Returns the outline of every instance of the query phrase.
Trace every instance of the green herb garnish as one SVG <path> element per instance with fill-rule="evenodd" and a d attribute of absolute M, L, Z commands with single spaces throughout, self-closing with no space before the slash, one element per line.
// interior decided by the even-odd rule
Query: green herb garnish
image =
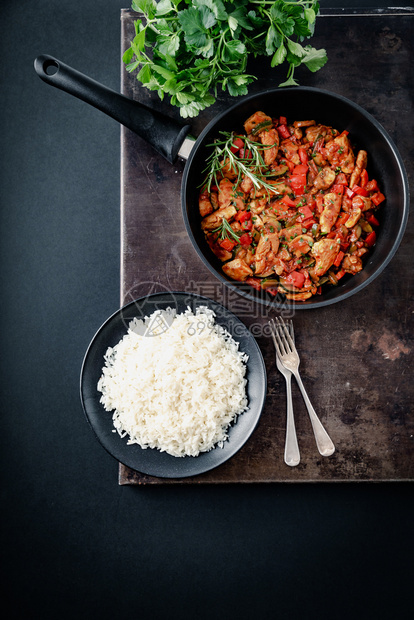
<path fill-rule="evenodd" d="M 302 44 L 304 40 L 312 37 L 319 8 L 318 0 L 279 0 L 275 1 L 220 0 L 132 0 L 132 7 L 141 17 L 135 21 L 135 34 L 130 46 L 123 55 L 123 60 L 129 73 L 138 70 L 137 79 L 149 90 L 156 91 L 161 99 L 168 94 L 172 105 L 178 106 L 182 117 L 195 117 L 202 110 L 215 102 L 218 88 L 225 90 L 232 96 L 245 95 L 248 91 L 248 87 L 257 77 L 246 72 L 248 57 L 265 56 L 271 57 L 270 67 L 275 67 L 284 63 L 288 63 L 287 80 L 279 86 L 297 85 L 294 75 L 295 68 L 303 63 L 312 72 L 319 70 L 327 61 L 326 51 Z"/>
<path fill-rule="evenodd" d="M 223 166 L 236 172 L 238 178 L 233 184 L 238 185 L 245 176 L 249 178 L 254 186 L 255 190 L 266 189 L 268 192 L 277 193 L 277 182 L 269 183 L 273 176 L 272 171 L 265 165 L 263 154 L 266 149 L 272 148 L 273 145 L 265 145 L 251 140 L 246 136 L 239 136 L 236 134 L 228 132 L 219 132 L 223 136 L 223 140 L 217 139 L 213 144 L 205 145 L 208 147 L 215 147 L 206 160 L 207 166 L 204 171 L 206 175 L 206 184 L 209 192 L 212 184 L 219 185 L 219 180 Z M 232 153 L 232 148 L 234 141 L 238 137 L 243 139 L 245 156 L 241 156 L 237 153 Z"/>
<path fill-rule="evenodd" d="M 223 218 L 221 225 L 212 231 L 214 233 L 218 233 L 219 239 L 224 239 L 226 238 L 232 241 L 239 243 L 239 235 L 234 231 L 226 218 Z"/>

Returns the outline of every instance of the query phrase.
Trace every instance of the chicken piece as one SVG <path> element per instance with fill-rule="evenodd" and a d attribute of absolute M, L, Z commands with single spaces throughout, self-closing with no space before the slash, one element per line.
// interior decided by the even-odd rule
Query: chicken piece
<path fill-rule="evenodd" d="M 313 126 L 316 124 L 314 120 L 308 120 L 306 121 L 294 121 L 293 125 L 295 126 L 293 127 L 308 127 Z"/>
<path fill-rule="evenodd" d="M 361 196 L 355 196 L 352 200 L 352 205 L 360 208 L 362 212 L 363 211 L 366 211 L 372 209 L 372 202 L 370 198 L 369 197 Z"/>
<path fill-rule="evenodd" d="M 318 124 L 320 125 L 316 125 L 310 126 L 306 129 L 306 137 L 309 142 L 313 145 L 320 137 L 325 138 L 330 141 L 333 137 L 332 129 L 333 128 Z"/>
<path fill-rule="evenodd" d="M 360 208 L 356 206 L 352 205 L 350 210 L 348 219 L 345 222 L 345 227 L 349 229 L 353 227 L 357 223 L 361 216 L 362 212 Z"/>
<path fill-rule="evenodd" d="M 216 191 L 212 191 L 210 195 L 210 200 L 214 210 L 218 209 L 219 208 L 218 199 L 218 192 Z"/>
<path fill-rule="evenodd" d="M 341 209 L 342 199 L 342 194 L 332 193 L 327 193 L 324 197 L 324 208 L 320 216 L 320 229 L 321 233 L 329 233 L 332 227 L 335 223 L 338 217 L 339 213 Z"/>
<path fill-rule="evenodd" d="M 271 186 L 271 189 L 263 186 L 259 189 L 255 191 L 255 197 L 267 196 L 271 193 L 282 195 L 283 194 L 292 192 L 292 189 L 285 181 L 267 179 L 266 184 Z"/>
<path fill-rule="evenodd" d="M 254 253 L 253 255 L 252 250 L 249 246 L 248 248 L 239 245 L 237 247 L 236 245 L 234 257 L 243 260 L 249 267 L 254 261 Z"/>
<path fill-rule="evenodd" d="M 353 254 L 346 254 L 342 262 L 342 268 L 348 273 L 355 274 L 362 270 L 363 266 L 361 258 Z"/>
<path fill-rule="evenodd" d="M 280 150 L 285 158 L 290 161 L 296 165 L 300 165 L 300 158 L 298 152 L 299 146 L 293 142 L 290 138 L 283 140 L 280 144 Z"/>
<path fill-rule="evenodd" d="M 259 134 L 262 145 L 269 147 L 264 149 L 263 155 L 265 164 L 268 166 L 274 162 L 277 156 L 279 144 L 279 135 L 276 129 L 272 128 L 271 130 L 264 131 Z"/>
<path fill-rule="evenodd" d="M 276 255 L 278 251 L 280 243 L 279 236 L 277 230 L 275 231 L 273 227 L 270 225 L 266 225 L 265 224 L 264 229 L 266 236 L 270 242 L 272 252 Z"/>
<path fill-rule="evenodd" d="M 236 168 L 232 166 L 229 160 L 225 159 L 220 162 L 220 171 L 223 177 L 233 180 L 237 178 L 238 174 L 238 172 Z"/>
<path fill-rule="evenodd" d="M 297 257 L 299 257 L 306 254 L 310 251 L 312 247 L 314 242 L 313 238 L 309 235 L 304 234 L 300 234 L 292 240 L 288 242 L 289 251 L 293 253 Z"/>
<path fill-rule="evenodd" d="M 259 200 L 253 200 L 249 203 L 250 211 L 255 215 L 257 215 L 263 212 L 267 203 L 267 198 L 263 198 Z"/>
<path fill-rule="evenodd" d="M 250 276 L 253 276 L 253 271 L 246 263 L 242 258 L 236 258 L 224 264 L 222 268 L 225 274 L 232 279 L 239 281 L 243 281 Z"/>
<path fill-rule="evenodd" d="M 290 300 L 300 301 L 304 301 L 310 298 L 314 293 L 310 291 L 306 292 L 292 293 L 285 293 L 285 297 Z"/>
<path fill-rule="evenodd" d="M 201 217 L 204 217 L 208 215 L 213 212 L 213 206 L 211 202 L 209 193 L 206 189 L 200 193 L 199 198 L 199 210 Z"/>
<path fill-rule="evenodd" d="M 264 225 L 264 223 L 260 216 L 261 215 L 255 214 L 251 216 L 253 217 L 252 218 L 254 229 L 255 229 L 259 231 Z"/>
<path fill-rule="evenodd" d="M 316 141 L 313 148 L 312 153 L 312 161 L 316 167 L 322 167 L 326 166 L 328 162 L 327 163 L 326 155 L 324 147 L 324 137 L 319 137 Z"/>
<path fill-rule="evenodd" d="M 312 277 L 318 278 L 325 274 L 332 265 L 340 249 L 340 239 L 332 239 L 324 238 L 314 243 L 311 252 L 312 255 L 316 260 L 315 266 L 309 270 Z"/>
<path fill-rule="evenodd" d="M 206 239 L 209 246 L 213 253 L 223 262 L 230 260 L 232 257 L 232 252 L 225 250 L 218 242 L 217 244 L 217 239 L 215 234 L 206 234 Z"/>
<path fill-rule="evenodd" d="M 226 207 L 232 202 L 233 198 L 233 191 L 234 193 L 233 185 L 228 178 L 223 178 L 219 184 L 218 199 L 218 203 L 219 209 Z"/>
<path fill-rule="evenodd" d="M 349 187 L 352 189 L 359 182 L 362 170 L 366 169 L 367 163 L 367 152 L 361 149 L 358 153 L 356 160 L 355 167 L 351 175 L 349 183 Z"/>
<path fill-rule="evenodd" d="M 302 234 L 302 225 L 300 224 L 294 224 L 294 225 L 287 228 L 282 229 L 279 233 L 279 238 L 289 243 L 291 241 L 297 237 L 297 236 Z"/>
<path fill-rule="evenodd" d="M 261 235 L 255 253 L 255 274 L 264 277 L 273 271 L 273 267 L 275 263 L 276 257 L 279 247 L 279 237 L 277 232 L 272 233 L 265 229 Z"/>
<path fill-rule="evenodd" d="M 332 140 L 326 143 L 325 148 L 327 158 L 333 168 L 340 167 L 343 173 L 350 174 L 353 172 L 355 165 L 355 158 L 348 138 L 346 134 L 343 133 Z"/>
<path fill-rule="evenodd" d="M 262 220 L 264 225 L 268 225 L 265 227 L 271 232 L 278 231 L 280 227 L 280 224 L 276 217 L 272 212 L 268 212 L 266 209 L 261 215 Z"/>
<path fill-rule="evenodd" d="M 246 175 L 245 175 L 239 186 L 240 188 L 244 193 L 248 194 L 252 191 L 254 186 L 252 181 L 250 177 Z"/>
<path fill-rule="evenodd" d="M 295 139 L 299 141 L 302 140 L 303 136 L 303 130 L 300 128 L 292 126 L 291 127 L 290 125 L 289 130 L 291 134 Z"/>
<path fill-rule="evenodd" d="M 252 130 L 258 125 L 266 121 L 272 121 L 272 118 L 260 111 L 257 111 L 252 115 L 248 118 L 244 124 L 244 127 L 246 134 L 251 134 Z"/>
<path fill-rule="evenodd" d="M 292 256 L 285 245 L 284 245 L 280 247 L 276 258 L 286 262 L 292 259 Z"/>
<path fill-rule="evenodd" d="M 221 225 L 223 218 L 224 218 L 228 221 L 235 216 L 237 212 L 235 206 L 229 205 L 218 210 L 208 215 L 203 219 L 201 223 L 201 227 L 203 231 L 213 230 Z"/>
<path fill-rule="evenodd" d="M 311 192 L 313 194 L 321 190 L 326 190 L 335 182 L 336 176 L 334 170 L 330 166 L 326 166 L 320 170 L 314 182 Z"/>
<path fill-rule="evenodd" d="M 352 202 L 351 198 L 348 197 L 346 193 L 344 193 L 342 197 L 342 204 L 341 206 L 342 210 L 346 212 L 350 212 L 352 208 Z"/>

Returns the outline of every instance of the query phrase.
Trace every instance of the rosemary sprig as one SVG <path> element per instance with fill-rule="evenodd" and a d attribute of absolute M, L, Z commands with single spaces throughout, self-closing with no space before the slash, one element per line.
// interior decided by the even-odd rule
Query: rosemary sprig
<path fill-rule="evenodd" d="M 223 217 L 221 225 L 212 231 L 214 233 L 218 232 L 221 240 L 226 238 L 232 241 L 239 243 L 239 234 L 233 230 L 227 219 Z"/>
<path fill-rule="evenodd" d="M 237 174 L 236 184 L 240 183 L 243 177 L 248 177 L 252 182 L 255 189 L 258 190 L 264 188 L 270 192 L 275 192 L 275 187 L 265 179 L 274 176 L 265 163 L 263 153 L 265 150 L 273 147 L 273 145 L 265 145 L 252 141 L 248 137 L 239 135 L 232 132 L 219 132 L 226 138 L 223 140 L 217 140 L 212 144 L 206 146 L 215 148 L 207 159 L 207 166 L 203 172 L 206 173 L 204 184 L 206 184 L 208 191 L 211 192 L 211 185 L 219 185 L 219 177 L 222 172 L 223 166 L 233 169 Z M 234 141 L 238 138 L 242 139 L 244 143 L 243 156 L 232 152 Z"/>

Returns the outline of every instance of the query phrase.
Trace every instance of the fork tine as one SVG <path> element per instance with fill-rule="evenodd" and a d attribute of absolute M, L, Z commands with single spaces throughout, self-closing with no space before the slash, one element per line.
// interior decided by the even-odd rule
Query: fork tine
<path fill-rule="evenodd" d="M 277 340 L 279 347 L 278 345 L 279 355 L 280 357 L 286 355 L 289 351 L 289 350 L 286 346 L 286 345 L 285 341 L 281 338 L 279 326 L 278 321 L 278 317 L 277 317 L 275 322 L 274 323 L 276 326 L 275 332 L 275 336 Z"/>
<path fill-rule="evenodd" d="M 270 331 L 274 345 L 277 351 L 278 347 L 277 342 L 275 336 L 275 331 L 274 320 L 272 319 L 271 318 L 268 322 L 270 329 Z"/>
<path fill-rule="evenodd" d="M 276 323 L 274 319 L 270 319 L 269 322 L 272 337 L 276 351 L 277 354 L 279 358 L 285 353 L 283 352 L 282 351 L 282 343 L 279 336 L 277 327 Z"/>
<path fill-rule="evenodd" d="M 288 353 L 295 350 L 295 345 L 292 339 L 289 328 L 281 317 L 278 317 L 278 321 L 279 331 L 282 334 L 286 351 Z M 291 329 L 293 329 L 292 322 L 291 324 Z"/>
<path fill-rule="evenodd" d="M 274 344 L 277 353 L 280 357 L 280 352 L 278 343 L 276 339 L 276 328 L 274 319 L 270 319 L 269 322 L 270 330 L 271 334 Z"/>

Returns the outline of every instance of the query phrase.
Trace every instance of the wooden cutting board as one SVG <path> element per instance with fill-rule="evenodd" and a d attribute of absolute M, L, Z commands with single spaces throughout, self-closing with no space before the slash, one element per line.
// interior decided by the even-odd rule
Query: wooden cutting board
<path fill-rule="evenodd" d="M 315 408 L 338 448 L 333 456 L 324 459 L 317 452 L 308 416 L 297 386 L 293 382 L 293 398 L 298 438 L 302 460 L 297 468 L 289 468 L 283 462 L 286 416 L 285 379 L 276 371 L 273 345 L 265 330 L 269 312 L 222 286 L 202 264 L 188 238 L 181 215 L 180 188 L 184 162 L 169 164 L 134 134 L 122 127 L 121 132 L 121 305 L 148 293 L 169 290 L 196 292 L 218 301 L 239 316 L 256 338 L 264 357 L 268 375 L 268 390 L 266 404 L 258 426 L 246 445 L 227 463 L 203 475 L 179 480 L 161 479 L 141 474 L 119 464 L 119 484 L 172 484 L 373 481 L 414 481 L 414 426 L 412 369 L 414 309 L 412 268 L 413 224 L 411 220 L 399 250 L 387 269 L 365 290 L 339 304 L 316 310 L 297 312 L 294 318 L 303 380 Z M 299 67 L 295 75 L 303 85 L 320 87 L 345 96 L 362 106 L 383 125 L 399 148 L 411 180 L 414 172 L 412 142 L 414 133 L 413 94 L 413 51 L 414 10 L 357 10 L 353 12 L 326 10 L 318 20 L 312 46 L 326 48 L 329 58 L 327 65 L 315 74 Z M 177 111 L 145 89 L 121 66 L 122 93 L 178 118 Z M 256 92 L 276 85 L 284 79 L 285 70 L 269 70 L 268 62 L 253 62 L 250 70 L 259 77 L 249 92 Z M 221 93 L 216 104 L 203 112 L 192 123 L 195 136 L 217 114 L 229 105 L 229 97 Z M 122 10 L 122 50 L 127 48 L 134 35 L 134 11 Z"/>

